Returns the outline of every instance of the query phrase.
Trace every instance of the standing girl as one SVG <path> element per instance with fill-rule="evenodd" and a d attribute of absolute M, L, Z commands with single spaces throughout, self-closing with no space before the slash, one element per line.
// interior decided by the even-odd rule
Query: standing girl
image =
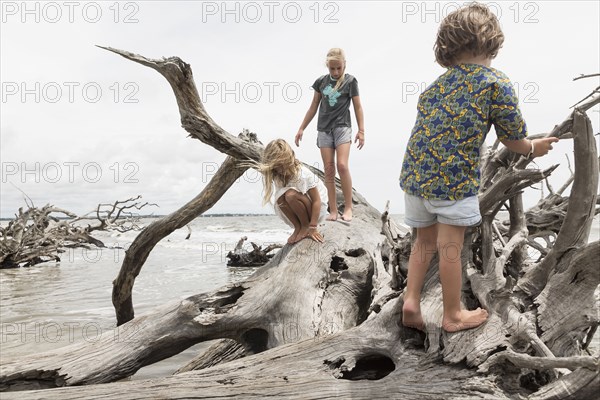
<path fill-rule="evenodd" d="M 327 53 L 326 64 L 329 70 L 329 74 L 319 77 L 311 87 L 315 90 L 312 102 L 295 137 L 295 144 L 299 146 L 305 129 L 319 110 L 317 130 L 318 132 L 317 145 L 320 149 L 325 171 L 325 185 L 327 189 L 329 212 L 327 220 L 337 220 L 338 214 L 335 185 L 336 166 L 339 173 L 344 199 L 344 210 L 341 219 L 348 222 L 352 220 L 352 181 L 348 166 L 349 153 L 352 141 L 351 118 L 349 108 L 352 101 L 358 126 L 358 130 L 354 143 L 358 142 L 358 149 L 362 148 L 364 144 L 363 112 L 360 100 L 357 81 L 355 77 L 345 73 L 346 63 L 344 52 L 339 48 L 333 48 Z M 337 163 L 335 159 L 337 154 Z"/>
<path fill-rule="evenodd" d="M 264 191 L 263 205 L 271 201 L 271 197 L 274 191 L 274 211 L 287 224 L 294 228 L 294 232 L 289 238 L 287 242 L 293 244 L 307 237 L 319 242 L 323 242 L 323 237 L 317 229 L 317 225 L 324 220 L 326 213 L 326 206 L 320 199 L 326 194 L 326 190 L 322 182 L 317 176 L 301 165 L 300 161 L 295 158 L 294 152 L 288 143 L 282 139 L 278 139 L 271 142 L 266 146 L 261 161 L 257 168 L 263 175 Z"/>

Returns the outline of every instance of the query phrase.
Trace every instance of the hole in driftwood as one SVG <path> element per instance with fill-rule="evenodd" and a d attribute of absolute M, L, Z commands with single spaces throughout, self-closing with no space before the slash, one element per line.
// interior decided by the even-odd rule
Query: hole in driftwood
<path fill-rule="evenodd" d="M 236 303 L 239 298 L 244 294 L 244 288 L 241 286 L 234 286 L 225 291 L 220 291 L 216 294 L 221 297 L 215 301 L 215 306 L 224 306 Z"/>
<path fill-rule="evenodd" d="M 249 350 L 255 354 L 267 350 L 268 333 L 265 329 L 254 328 L 245 332 L 242 336 L 242 338 L 246 345 Z"/>
<path fill-rule="evenodd" d="M 347 371 L 342 371 L 342 375 L 341 379 L 356 380 L 378 380 L 388 375 L 395 369 L 395 365 L 389 357 L 379 354 L 371 354 L 373 355 L 368 355 L 357 360 L 355 367 L 351 370 Z"/>
<path fill-rule="evenodd" d="M 350 249 L 346 251 L 345 252 L 346 255 L 352 257 L 359 257 L 365 254 L 366 254 L 366 252 L 365 250 L 361 248 L 356 248 L 358 249 Z"/>
<path fill-rule="evenodd" d="M 330 268 L 334 270 L 336 272 L 338 272 L 342 270 L 347 270 L 348 266 L 345 261 L 343 257 L 333 256 L 330 266 Z"/>
<path fill-rule="evenodd" d="M 534 392 L 538 390 L 543 386 L 547 385 L 552 380 L 549 375 L 547 371 L 533 371 L 533 372 L 521 375 L 519 380 L 521 387 L 530 390 Z"/>
<path fill-rule="evenodd" d="M 344 362 L 345 362 L 345 358 L 343 357 L 338 357 L 338 358 L 332 361 L 328 360 L 324 360 L 324 364 L 329 366 L 329 368 L 333 370 L 335 369 L 339 369 Z"/>

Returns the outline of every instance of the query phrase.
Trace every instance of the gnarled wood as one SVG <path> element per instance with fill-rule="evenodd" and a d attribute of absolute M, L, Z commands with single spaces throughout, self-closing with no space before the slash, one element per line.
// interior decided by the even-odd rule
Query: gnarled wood
<path fill-rule="evenodd" d="M 280 244 L 272 244 L 264 248 L 265 249 L 251 241 L 251 244 L 253 248 L 250 252 L 243 249 L 243 243 L 248 238 L 244 235 L 238 242 L 234 250 L 229 252 L 226 256 L 228 258 L 227 265 L 235 267 L 252 267 L 261 266 L 267 263 L 274 254 L 268 254 L 273 250 L 282 248 L 284 246 Z"/>
<path fill-rule="evenodd" d="M 573 125 L 575 160 L 575 175 L 568 208 L 564 223 L 561 228 L 554 245 L 548 255 L 519 282 L 519 287 L 532 296 L 537 296 L 542 290 L 546 283 L 549 276 L 563 255 L 570 249 L 579 247 L 585 244 L 589 236 L 592 220 L 595 213 L 599 173 L 598 154 L 590 120 L 582 111 L 576 109 L 573 114 Z"/>
<path fill-rule="evenodd" d="M 185 300 L 168 305 L 122 325 L 113 332 L 105 332 L 97 342 L 72 345 L 47 354 L 4 361 L 0 368 L 0 390 L 21 389 L 37 385 L 43 376 L 53 376 L 56 386 L 111 382 L 131 375 L 140 368 L 176 354 L 198 342 L 222 338 L 234 339 L 255 352 L 260 352 L 283 344 L 321 336 L 353 327 L 365 320 L 370 302 L 374 264 L 372 256 L 378 241 L 378 226 L 370 222 L 365 205 L 359 205 L 356 210 L 362 213 L 352 222 L 352 229 L 339 223 L 326 226 L 322 229 L 326 241 L 323 245 L 306 239 L 293 246 L 287 245 L 261 270 L 243 283 L 229 286 L 210 293 L 190 297 Z M 340 240 L 339 233 L 344 234 L 345 240 Z M 287 307 L 280 305 L 283 298 Z"/>
<path fill-rule="evenodd" d="M 405 348 L 402 343 L 406 333 L 398 324 L 400 316 L 396 302 L 389 302 L 375 315 L 359 326 L 330 336 L 324 335 L 278 347 L 266 352 L 203 370 L 184 373 L 172 377 L 145 381 L 135 381 L 81 388 L 61 388 L 50 391 L 37 391 L 2 394 L 7 399 L 32 399 L 42 396 L 46 399 L 75 399 L 83 396 L 99 398 L 117 396 L 122 399 L 157 398 L 181 399 L 193 397 L 200 398 L 254 398 L 299 399 L 346 398 L 371 400 L 375 398 L 406 399 L 438 399 L 442 398 L 469 399 L 487 398 L 508 399 L 493 381 L 477 377 L 473 371 L 438 364 L 434 360 L 424 361 L 420 351 Z"/>
<path fill-rule="evenodd" d="M 99 247 L 105 247 L 102 242 L 92 237 L 84 227 L 74 225 L 70 220 L 59 219 L 55 214 L 66 216 L 72 219 L 77 219 L 76 215 L 68 211 L 49 205 L 39 208 L 29 204 L 27 211 L 20 207 L 14 220 L 10 221 L 6 227 L 0 227 L 0 268 L 16 268 L 22 266 L 26 267 L 49 261 L 60 261 L 60 253 L 64 251 L 64 247 L 84 247 L 90 244 Z"/>
<path fill-rule="evenodd" d="M 466 362 L 470 367 L 484 364 L 491 356 L 504 348 L 517 359 L 575 357 L 580 348 L 570 344 L 566 329 L 575 329 L 578 340 L 584 341 L 595 326 L 593 305 L 573 314 L 567 308 L 553 307 L 548 298 L 567 286 L 574 296 L 566 298 L 571 304 L 592 299 L 598 278 L 592 266 L 597 254 L 598 243 L 586 245 L 591 217 L 595 214 L 597 185 L 583 183 L 589 176 L 589 165 L 598 173 L 597 155 L 591 130 L 583 112 L 599 101 L 593 97 L 548 135 L 575 138 L 575 180 L 559 236 L 565 237 L 556 251 L 550 241 L 540 264 L 525 258 L 523 247 L 537 233 L 554 230 L 555 226 L 531 232 L 523 217 L 520 193 L 529 185 L 544 180 L 556 167 L 543 170 L 525 169 L 529 162 L 495 146 L 484 156 L 480 202 L 484 220 L 481 227 L 467 231 L 462 255 L 464 274 L 463 306 L 470 308 L 481 305 L 490 311 L 490 319 L 477 329 L 449 334 L 441 330 L 441 291 L 435 258 L 426 277 L 421 305 L 427 330 L 426 343 L 429 356 L 411 347 L 422 342 L 419 333 L 401 326 L 402 293 L 411 240 L 354 191 L 355 217 L 351 225 L 328 221 L 321 229 L 326 239 L 322 245 L 305 239 L 296 245 L 287 245 L 247 281 L 173 303 L 125 323 L 114 331 L 105 333 L 98 343 L 77 344 L 54 352 L 15 360 L 5 360 L 0 367 L 0 390 L 110 382 L 129 376 L 141 367 L 168 357 L 200 341 L 227 338 L 240 345 L 221 343 L 196 364 L 209 368 L 145 382 L 122 382 L 83 388 L 62 388 L 51 391 L 18 393 L 18 398 L 77 398 L 84 396 L 134 398 L 160 396 L 175 398 L 195 397 L 306 398 L 514 398 L 515 389 L 496 378 L 496 368 L 508 368 L 499 355 L 487 376 L 475 376 L 475 371 L 439 363 L 438 355 L 448 363 Z M 238 160 L 257 160 L 262 148 L 226 133 L 207 115 L 199 99 L 189 65 L 175 57 L 155 61 L 122 50 L 107 49 L 158 71 L 169 81 L 175 93 L 184 127 L 191 135 Z M 591 394 L 598 382 L 598 371 L 581 368 L 563 377 L 561 368 L 544 374 L 542 379 L 518 389 L 519 394 L 547 398 L 568 394 L 580 399 Z M 508 201 L 511 220 L 504 228 L 495 221 L 496 214 Z M 521 382 L 531 364 L 508 372 L 511 382 Z M 521 290 L 521 280 L 532 282 L 533 291 Z M 539 267 L 551 254 L 554 261 L 548 266 Z M 582 250 L 572 251 L 568 244 L 578 243 Z M 126 335 L 127 340 L 115 341 L 114 336 Z M 541 366 L 562 367 L 554 361 Z M 589 359 L 575 359 L 590 367 Z M 227 362 L 241 356 L 241 347 L 248 356 Z M 557 323 L 568 315 L 567 324 Z M 571 241 L 564 235 L 575 234 Z"/>
<path fill-rule="evenodd" d="M 60 262 L 60 255 L 67 248 L 96 246 L 101 248 L 105 247 L 103 242 L 91 236 L 92 231 L 107 230 L 122 232 L 139 229 L 139 216 L 133 214 L 129 210 L 134 208 L 140 210 L 151 203 L 138 203 L 139 196 L 122 201 L 118 200 L 111 204 L 99 204 L 96 210 L 81 216 L 60 208 L 49 205 L 39 208 L 34 206 L 30 199 L 25 198 L 29 209 L 19 208 L 18 213 L 12 221 L 5 227 L 0 227 L 0 268 L 6 268 L 27 267 L 49 261 L 55 261 Z M 95 214 L 100 224 L 84 226 L 82 222 L 88 219 L 91 213 Z"/>

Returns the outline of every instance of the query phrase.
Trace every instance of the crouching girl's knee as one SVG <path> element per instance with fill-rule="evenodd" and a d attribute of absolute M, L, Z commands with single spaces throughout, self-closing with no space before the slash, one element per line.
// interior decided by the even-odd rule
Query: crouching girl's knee
<path fill-rule="evenodd" d="M 294 189 L 290 189 L 286 191 L 283 197 L 285 198 L 285 201 L 289 203 L 290 202 L 298 198 L 299 193 L 295 190 Z"/>

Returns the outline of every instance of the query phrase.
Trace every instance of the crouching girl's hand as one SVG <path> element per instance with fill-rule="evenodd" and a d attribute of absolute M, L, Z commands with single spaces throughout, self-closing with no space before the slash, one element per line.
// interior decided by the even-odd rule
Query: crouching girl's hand
<path fill-rule="evenodd" d="M 318 231 L 316 226 L 310 226 L 308 231 L 307 236 L 308 237 L 320 243 L 324 243 L 324 239 L 321 233 Z"/>

